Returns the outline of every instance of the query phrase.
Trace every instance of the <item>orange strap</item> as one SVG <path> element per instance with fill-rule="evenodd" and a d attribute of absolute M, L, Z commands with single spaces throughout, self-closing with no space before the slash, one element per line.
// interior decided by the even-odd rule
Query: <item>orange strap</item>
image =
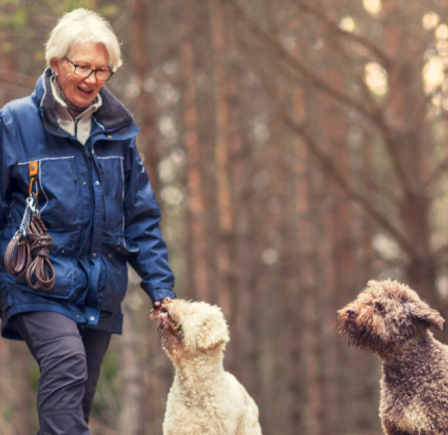
<path fill-rule="evenodd" d="M 36 178 L 35 178 L 38 173 L 38 161 L 34 161 L 29 163 L 30 181 L 29 191 L 29 195 L 31 195 L 34 183 L 36 191 L 36 195 L 38 194 L 37 183 Z"/>
<path fill-rule="evenodd" d="M 30 162 L 29 165 L 30 176 L 33 177 L 37 175 L 38 171 L 38 162 L 36 161 L 32 162 Z"/>

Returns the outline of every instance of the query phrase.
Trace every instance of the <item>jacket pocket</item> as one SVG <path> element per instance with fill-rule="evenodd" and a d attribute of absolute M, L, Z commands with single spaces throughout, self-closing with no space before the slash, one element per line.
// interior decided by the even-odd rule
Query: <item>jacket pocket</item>
<path fill-rule="evenodd" d="M 110 312 L 114 313 L 118 311 L 121 304 L 124 299 L 126 293 L 128 282 L 127 260 L 136 251 L 113 239 L 103 237 L 103 251 L 102 262 L 99 281 L 99 287 L 98 289 L 101 308 Z"/>
<path fill-rule="evenodd" d="M 119 235 L 124 233 L 124 227 L 125 223 L 124 216 L 124 208 L 125 182 L 124 178 L 123 157 L 119 156 L 109 156 L 105 157 L 97 157 L 102 175 L 103 198 L 105 213 L 105 220 L 104 231 L 111 235 Z"/>
<path fill-rule="evenodd" d="M 19 284 L 22 291 L 29 293 L 41 295 L 51 299 L 68 300 L 75 296 L 76 288 L 87 284 L 86 278 L 76 275 L 81 271 L 77 265 L 77 259 L 69 254 L 65 254 L 65 249 L 60 249 L 53 243 L 50 253 L 50 260 L 55 271 L 55 282 L 54 286 L 51 290 L 47 291 L 39 289 L 35 290 L 29 288 L 26 279 L 18 279 L 14 276 L 7 273 L 4 264 L 4 255 L 7 247 L 10 241 L 16 232 L 18 227 L 12 225 L 8 225 L 1 230 L 0 237 L 0 258 L 1 256 L 0 267 L 4 275 L 4 279 L 10 285 Z M 86 281 L 84 284 L 83 279 Z M 58 239 L 56 242 L 60 242 Z"/>
<path fill-rule="evenodd" d="M 77 280 L 76 271 L 79 270 L 76 264 L 77 260 L 74 258 L 65 257 L 57 253 L 54 255 L 50 255 L 50 260 L 53 266 L 55 273 L 55 282 L 54 287 L 50 290 L 45 290 L 39 289 L 35 290 L 28 287 L 26 280 L 15 279 L 15 283 L 21 286 L 21 290 L 32 294 L 36 294 L 47 298 L 67 301 L 72 299 L 75 295 L 75 291 L 77 286 Z"/>
<path fill-rule="evenodd" d="M 38 197 L 41 216 L 49 231 L 54 232 L 78 232 L 80 228 L 78 188 L 74 156 L 66 156 L 68 157 L 50 158 L 43 159 L 39 161 L 39 171 L 38 178 L 40 191 Z"/>

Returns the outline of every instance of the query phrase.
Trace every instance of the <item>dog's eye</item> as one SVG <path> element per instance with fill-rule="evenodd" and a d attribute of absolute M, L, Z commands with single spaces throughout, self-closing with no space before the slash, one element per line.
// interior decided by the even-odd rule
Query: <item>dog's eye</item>
<path fill-rule="evenodd" d="M 376 310 L 380 313 L 384 313 L 385 311 L 385 306 L 381 303 L 376 303 L 375 306 Z"/>

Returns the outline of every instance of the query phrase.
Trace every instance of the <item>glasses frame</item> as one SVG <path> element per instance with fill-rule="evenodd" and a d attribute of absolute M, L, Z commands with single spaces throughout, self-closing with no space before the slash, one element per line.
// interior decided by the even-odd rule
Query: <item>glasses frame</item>
<path fill-rule="evenodd" d="M 62 58 L 66 60 L 74 66 L 74 73 L 79 77 L 86 79 L 92 75 L 93 72 L 95 76 L 95 80 L 105 82 L 109 80 L 113 76 L 114 72 L 108 66 L 108 68 L 110 75 L 107 80 L 98 79 L 97 75 L 97 71 L 99 70 L 91 68 L 91 72 L 86 76 L 83 76 L 76 73 L 76 69 L 80 66 L 80 64 L 76 64 L 74 63 L 69 59 L 65 56 L 66 57 Z"/>

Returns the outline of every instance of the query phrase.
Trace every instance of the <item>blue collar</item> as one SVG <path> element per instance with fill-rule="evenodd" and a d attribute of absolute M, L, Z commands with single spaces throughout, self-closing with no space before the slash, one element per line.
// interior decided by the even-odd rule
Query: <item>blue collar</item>
<path fill-rule="evenodd" d="M 137 134 L 138 130 L 133 121 L 132 114 L 104 85 L 100 92 L 103 103 L 94 116 L 99 124 L 104 128 L 105 133 L 112 132 L 117 132 L 122 129 L 128 130 L 134 130 L 134 138 Z M 38 109 L 41 117 L 45 119 L 47 124 L 55 129 L 59 129 L 54 107 L 56 103 L 52 94 L 50 84 L 50 78 L 52 73 L 51 68 L 47 67 L 37 81 L 35 89 L 31 97 Z"/>

